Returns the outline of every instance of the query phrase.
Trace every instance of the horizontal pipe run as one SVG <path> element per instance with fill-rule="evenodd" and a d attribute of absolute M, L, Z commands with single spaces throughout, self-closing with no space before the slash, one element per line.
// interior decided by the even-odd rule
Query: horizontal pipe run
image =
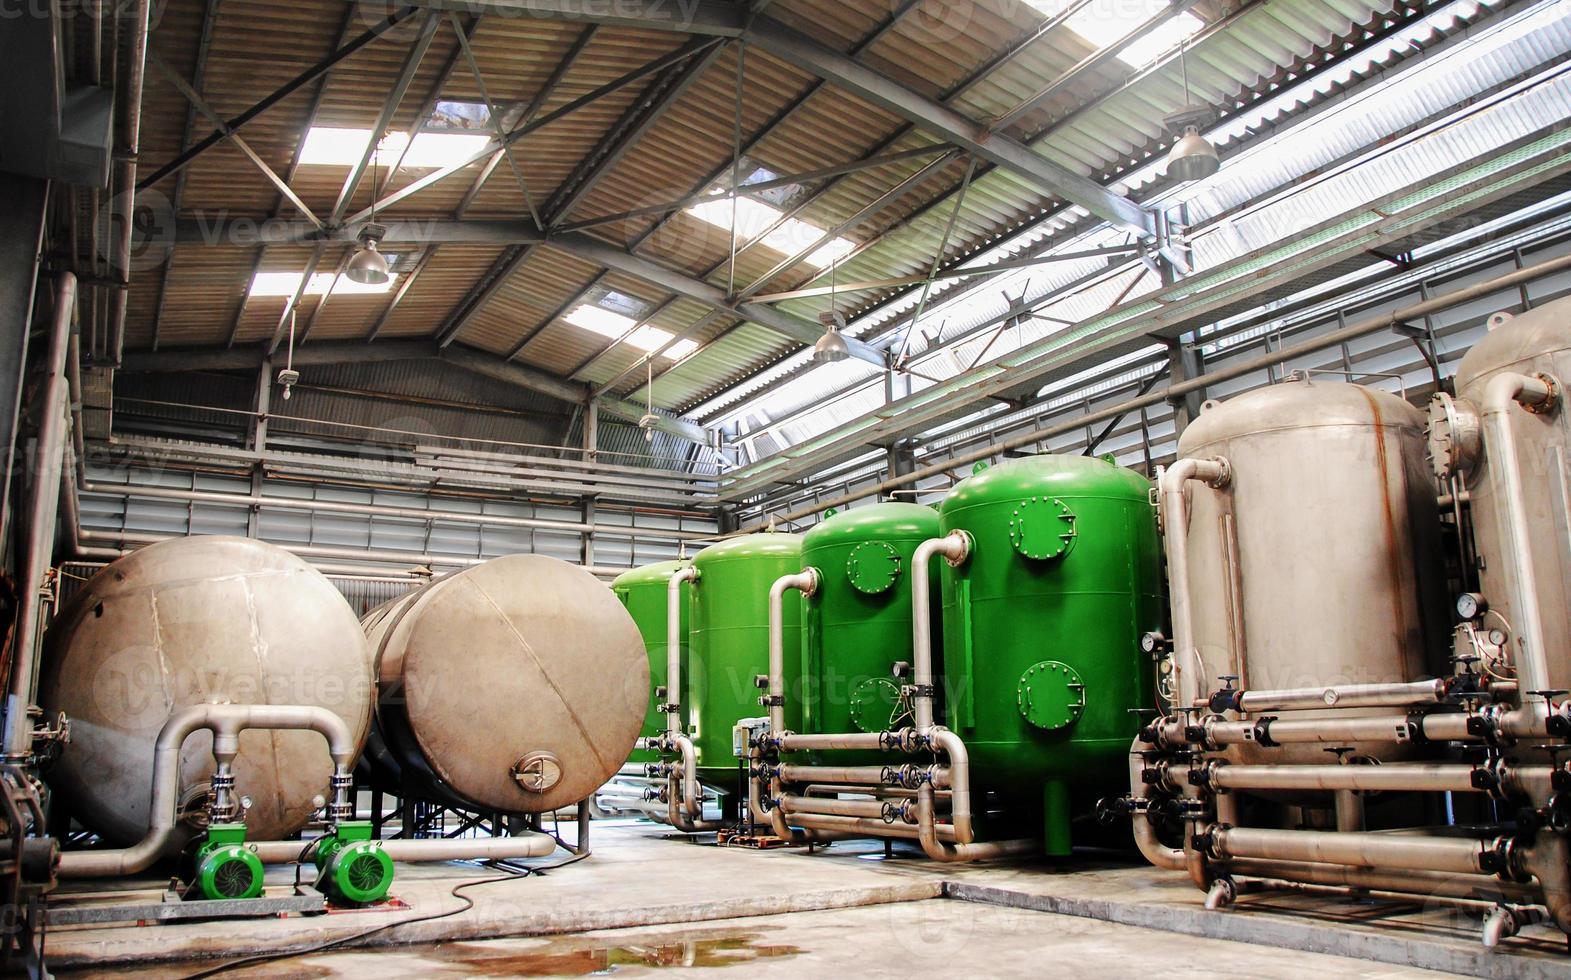
<path fill-rule="evenodd" d="M 438 510 L 252 494 L 239 494 L 122 484 L 102 484 L 79 479 L 79 492 L 122 497 L 138 497 L 251 508 L 272 508 L 386 517 L 406 520 L 485 525 L 556 531 L 579 534 L 591 533 L 605 537 L 671 540 L 696 540 L 711 536 L 704 532 L 555 520 L 458 511 Z"/>
<path fill-rule="evenodd" d="M 1222 868 L 1233 875 L 1319 886 L 1347 888 L 1492 903 L 1499 898 L 1515 902 L 1537 902 L 1540 896 L 1533 886 L 1512 882 L 1504 882 L 1492 876 L 1443 873 L 1418 870 L 1379 870 L 1335 865 L 1243 859 L 1226 862 Z"/>
<path fill-rule="evenodd" d="M 779 767 L 780 780 L 787 783 L 831 783 L 868 787 L 902 785 L 892 777 L 896 775 L 900 766 L 863 766 L 841 767 L 785 764 Z M 950 773 L 946 767 L 932 767 L 932 785 L 948 789 Z"/>
<path fill-rule="evenodd" d="M 1485 874 L 1485 856 L 1493 846 L 1474 839 L 1315 831 L 1267 830 L 1249 828 L 1217 827 L 1212 831 L 1215 856 L 1221 859 L 1252 858 L 1385 869 L 1428 871 L 1456 874 Z"/>
<path fill-rule="evenodd" d="M 854 733 L 820 734 L 787 734 L 777 740 L 779 748 L 783 751 L 862 750 L 885 750 L 890 748 L 886 734 L 881 732 L 856 732 Z"/>
<path fill-rule="evenodd" d="M 389 858 L 397 862 L 410 863 L 473 860 L 515 860 L 549 856 L 558 846 L 555 839 L 546 834 L 527 832 L 516 836 L 424 839 L 388 839 L 379 842 Z M 265 864 L 293 863 L 299 860 L 307 845 L 300 841 L 253 842 L 257 856 Z"/>
<path fill-rule="evenodd" d="M 1329 790 L 1440 792 L 1472 792 L 1487 789 L 1474 783 L 1475 767 L 1464 764 L 1397 764 L 1375 765 L 1343 764 L 1317 765 L 1228 765 L 1215 766 L 1209 770 L 1210 783 L 1215 789 L 1252 790 Z"/>
<path fill-rule="evenodd" d="M 811 797 L 788 795 L 781 798 L 778 804 L 792 819 L 801 814 L 834 815 L 873 819 L 883 822 L 886 805 L 884 801 L 873 799 L 842 799 L 830 797 Z"/>
<path fill-rule="evenodd" d="M 177 709 L 160 730 L 155 745 L 149 832 L 138 843 L 128 848 L 63 852 L 59 862 L 60 877 L 118 877 L 141 872 L 169 853 L 176 845 L 181 750 L 188 736 L 200 729 L 212 730 L 214 758 L 232 758 L 238 750 L 239 732 L 249 729 L 314 730 L 326 737 L 335 777 L 343 777 L 345 785 L 359 747 L 347 724 L 337 713 L 317 706 L 204 704 Z"/>
<path fill-rule="evenodd" d="M 789 813 L 789 821 L 792 825 L 816 831 L 825 831 L 851 837 L 892 838 L 920 840 L 921 828 L 905 823 L 886 824 L 880 819 L 863 818 L 823 814 Z M 938 825 L 935 830 L 938 840 L 951 845 L 954 839 L 953 827 L 946 825 Z"/>
<path fill-rule="evenodd" d="M 861 499 L 881 495 L 937 477 L 948 476 L 972 464 L 1096 424 L 1177 400 L 1186 394 L 1262 371 L 1270 366 L 1280 364 L 1485 297 L 1571 268 L 1571 254 L 1566 254 L 1405 307 L 1373 315 L 1346 326 L 1233 364 L 1210 368 L 1196 377 L 1151 390 L 1146 394 L 1014 435 L 833 497 L 814 499 L 810 504 L 760 519 L 739 529 L 736 534 L 764 530 L 772 523 L 787 523 L 822 513 L 827 508 L 842 508 Z"/>
<path fill-rule="evenodd" d="M 1408 683 L 1360 684 L 1274 690 L 1245 690 L 1234 695 L 1233 699 L 1238 709 L 1248 712 L 1367 707 L 1394 707 L 1440 703 L 1446 697 L 1450 684 L 1446 679 L 1437 679 Z"/>

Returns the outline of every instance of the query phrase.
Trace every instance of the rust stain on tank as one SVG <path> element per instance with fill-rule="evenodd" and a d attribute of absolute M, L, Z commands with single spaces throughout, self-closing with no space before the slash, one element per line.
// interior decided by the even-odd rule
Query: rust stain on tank
<path fill-rule="evenodd" d="M 1391 498 L 1390 471 L 1385 436 L 1385 423 L 1377 399 L 1362 386 L 1355 386 L 1368 405 L 1374 422 L 1373 428 L 1377 474 L 1380 486 L 1382 525 L 1389 560 L 1387 566 L 1391 581 L 1389 592 L 1392 609 L 1392 619 L 1398 640 L 1403 644 L 1405 658 L 1411 659 L 1407 618 L 1402 598 L 1405 593 L 1400 571 L 1402 563 Z"/>

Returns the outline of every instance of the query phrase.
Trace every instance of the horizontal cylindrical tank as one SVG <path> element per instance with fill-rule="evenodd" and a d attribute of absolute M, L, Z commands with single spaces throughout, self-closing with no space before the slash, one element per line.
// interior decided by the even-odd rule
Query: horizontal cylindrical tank
<path fill-rule="evenodd" d="M 63 711 L 71 721 L 71 739 L 47 773 L 50 782 L 76 819 L 114 844 L 127 845 L 143 837 L 149 826 L 154 741 L 175 708 L 203 703 L 294 704 L 327 707 L 342 717 L 362 742 L 370 723 L 373 686 L 370 657 L 353 611 L 331 582 L 301 559 L 277 547 L 243 537 L 201 536 L 167 540 L 141 549 L 103 568 L 59 611 L 46 637 L 39 702 L 50 715 Z M 251 801 L 245 817 L 251 839 L 278 839 L 301 829 L 326 796 L 332 769 L 324 739 L 313 731 L 244 731 L 234 769 L 237 794 Z M 202 817 L 212 770 L 211 735 L 203 730 L 187 738 L 181 755 L 180 788 L 184 811 Z"/>
<path fill-rule="evenodd" d="M 1215 691 L 1229 674 L 1244 688 L 1274 689 L 1416 680 L 1436 673 L 1445 630 L 1435 487 L 1425 462 L 1422 413 L 1398 397 L 1371 388 L 1339 382 L 1300 379 L 1247 392 L 1224 403 L 1208 402 L 1178 442 L 1179 457 L 1225 457 L 1232 469 L 1228 484 L 1218 490 L 1193 481 L 1189 486 L 1188 571 L 1203 693 Z M 1325 760 L 1317 745 L 1301 752 L 1291 747 L 1271 748 L 1271 761 Z M 1232 754 L 1241 761 L 1259 752 L 1247 745 Z M 1337 709 L 1338 718 L 1382 709 Z M 1360 753 L 1383 754 L 1385 747 L 1356 746 Z M 1293 717 L 1314 718 L 1326 713 L 1305 711 Z"/>
<path fill-rule="evenodd" d="M 1484 390 L 1491 380 L 1504 372 L 1550 375 L 1560 384 L 1558 408 L 1534 413 L 1516 406 L 1507 415 L 1521 477 L 1522 503 L 1528 525 L 1534 533 L 1528 558 L 1542 626 L 1550 689 L 1571 689 L 1571 660 L 1564 655 L 1571 646 L 1571 414 L 1567 407 L 1565 385 L 1571 382 L 1571 300 L 1558 300 L 1512 318 L 1496 318 L 1493 329 L 1462 359 L 1456 378 L 1459 407 L 1464 417 L 1462 433 L 1442 429 L 1443 413 L 1431 408 L 1431 445 L 1443 458 L 1450 442 L 1471 499 L 1471 523 L 1478 557 L 1479 586 L 1489 605 L 1482 624 L 1505 631 L 1513 650 L 1517 637 L 1510 635 L 1519 618 L 1512 607 L 1520 569 L 1506 559 L 1501 520 L 1501 487 L 1488 440 L 1479 440 L 1477 414 L 1484 406 Z"/>
<path fill-rule="evenodd" d="M 702 781 L 722 791 L 735 791 L 739 763 L 733 752 L 732 731 L 738 720 L 766 715 L 755 679 L 768 673 L 768 594 L 776 578 L 801 571 L 801 538 L 794 534 L 768 533 L 738 536 L 707 547 L 693 558 L 698 577 L 693 586 L 690 612 L 689 665 L 683 698 L 690 713 L 688 724 Z M 800 690 L 800 657 L 789 654 L 800 650 L 801 601 L 796 592 L 784 596 L 783 631 L 786 691 Z M 787 727 L 794 731 L 801 729 L 800 702 L 787 698 Z"/>
<path fill-rule="evenodd" d="M 942 532 L 965 531 L 971 538 L 971 553 L 959 567 L 943 566 L 944 695 L 949 726 L 964 738 L 972 757 L 974 785 L 1006 797 L 1017 814 L 1041 813 L 1047 853 L 1068 853 L 1071 814 L 1089 812 L 1097 796 L 1122 788 L 1121 765 L 1141 721 L 1134 711 L 1153 706 L 1152 659 L 1140 649 L 1142 634 L 1162 627 L 1160 556 L 1149 481 L 1129 470 L 1092 457 L 1043 455 L 1004 462 L 960 482 L 939 506 Z"/>
<path fill-rule="evenodd" d="M 619 575 L 612 583 L 612 589 L 639 628 L 648 657 L 650 680 L 648 704 L 640 737 L 651 737 L 661 735 L 666 730 L 667 718 L 660 708 L 665 699 L 655 695 L 655 689 L 667 687 L 668 637 L 668 591 L 671 578 L 675 572 L 690 565 L 688 560 L 672 560 L 642 566 Z M 689 582 L 679 584 L 680 617 L 678 627 L 681 648 L 679 656 L 683 674 L 687 669 L 688 605 L 691 591 Z M 659 753 L 645 750 L 632 752 L 630 762 L 650 762 L 659 759 Z M 685 704 L 681 710 L 685 721 Z"/>
<path fill-rule="evenodd" d="M 650 686 L 647 657 L 636 625 L 609 588 L 584 569 L 545 556 L 512 554 L 448 575 L 369 613 L 362 622 L 375 655 L 378 678 L 377 733 L 404 789 L 443 801 L 509 813 L 544 812 L 581 801 L 617 772 L 629 755 L 643 720 Z"/>
<path fill-rule="evenodd" d="M 900 686 L 911 681 L 892 674 L 896 663 L 912 664 L 911 558 L 921 542 L 939 536 L 939 517 L 933 507 L 890 501 L 836 513 L 802 535 L 801 565 L 819 571 L 819 587 L 804 603 L 801 691 L 789 694 L 802 703 L 801 733 L 879 732 L 911 723 L 900 703 Z M 834 753 L 834 765 L 873 764 L 885 756 Z M 936 563 L 926 571 L 935 587 L 939 574 Z"/>

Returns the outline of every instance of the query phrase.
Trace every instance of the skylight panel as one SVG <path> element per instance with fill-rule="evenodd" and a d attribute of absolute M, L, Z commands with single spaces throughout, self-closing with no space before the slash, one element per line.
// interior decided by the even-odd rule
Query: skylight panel
<path fill-rule="evenodd" d="M 1110 46 L 1143 24 L 1163 14 L 1172 5 L 1166 0 L 1113 0 L 1090 4 L 1068 18 L 1063 25 L 1099 49 Z M 1119 52 L 1117 58 L 1132 67 L 1142 67 L 1156 60 L 1201 30 L 1205 23 L 1186 10 L 1167 20 Z M 1074 0 L 1026 0 L 1048 18 L 1060 14 Z"/>
<path fill-rule="evenodd" d="M 385 293 L 391 288 L 397 276 L 390 277 L 389 282 L 378 284 L 357 283 L 344 276 L 327 273 L 314 273 L 307 284 L 304 295 L 318 295 L 327 293 L 330 285 L 335 296 Z M 258 272 L 253 278 L 248 295 L 252 297 L 293 297 L 299 289 L 303 273 L 297 272 Z"/>
<path fill-rule="evenodd" d="M 634 330 L 637 320 L 592 304 L 582 304 L 571 311 L 563 318 L 568 322 L 614 340 L 620 339 L 637 349 L 647 352 L 658 350 L 674 337 L 669 331 L 646 324 Z M 683 358 L 697 349 L 697 343 L 691 340 L 680 340 L 659 355 L 674 360 Z"/>
<path fill-rule="evenodd" d="M 738 242 L 752 241 L 767 229 L 771 229 L 759 244 L 788 256 L 794 255 L 811 246 L 823 236 L 825 230 L 794 218 L 781 219 L 783 211 L 753 198 L 736 198 L 735 213 Z M 733 213 L 733 201 L 728 197 L 716 197 L 703 201 L 687 209 L 687 213 L 719 228 L 730 230 Z M 853 249 L 856 243 L 843 238 L 835 238 L 811 252 L 803 261 L 818 268 L 824 268 Z"/>
<path fill-rule="evenodd" d="M 491 140 L 490 135 L 462 132 L 422 132 L 410 143 L 407 132 L 393 131 L 384 136 L 373 165 L 383 168 L 392 167 L 402 159 L 403 167 L 410 169 L 436 169 L 461 163 L 479 153 Z M 370 129 L 312 127 L 307 133 L 300 151 L 301 165 L 354 166 L 362 159 L 371 136 Z"/>

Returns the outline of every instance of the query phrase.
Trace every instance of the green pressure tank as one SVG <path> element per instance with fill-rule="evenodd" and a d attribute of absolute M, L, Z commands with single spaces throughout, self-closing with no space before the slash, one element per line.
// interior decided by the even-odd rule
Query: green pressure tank
<path fill-rule="evenodd" d="M 860 507 L 835 514 L 807 531 L 802 538 L 802 566 L 819 570 L 819 590 L 805 602 L 802 647 L 802 690 L 790 694 L 802 704 L 802 731 L 807 733 L 878 732 L 910 724 L 899 702 L 900 684 L 910 682 L 892 675 L 895 663 L 912 663 L 911 558 L 921 542 L 940 536 L 939 514 L 929 506 L 895 502 Z M 873 753 L 835 753 L 817 761 L 837 765 L 877 764 L 889 757 Z M 932 585 L 938 585 L 937 561 L 928 570 Z M 935 663 L 935 676 L 942 670 L 941 663 Z"/>
<path fill-rule="evenodd" d="M 755 677 L 768 674 L 768 592 L 777 578 L 801 570 L 801 538 L 791 533 L 766 533 L 734 537 L 701 550 L 692 560 L 699 577 L 693 585 L 690 614 L 690 658 L 683 700 L 689 709 L 688 729 L 696 750 L 699 779 L 718 790 L 733 794 L 738 784 L 738 761 L 733 752 L 732 729 L 739 720 L 768 714 L 758 701 L 762 692 L 755 685 Z M 784 603 L 783 632 L 787 691 L 799 690 L 799 657 L 788 655 L 800 649 L 801 602 L 797 593 L 787 593 Z M 789 730 L 800 731 L 800 706 L 791 703 L 786 722 Z"/>
<path fill-rule="evenodd" d="M 957 485 L 939 506 L 943 533 L 962 529 L 972 537 L 971 554 L 959 568 L 942 568 L 947 724 L 967 742 L 973 767 L 973 787 L 996 793 L 1007 811 L 1043 828 L 1047 854 L 1068 854 L 1070 820 L 1091 814 L 1098 797 L 1117 792 L 1127 781 L 1127 751 L 1141 723 L 1136 710 L 1153 707 L 1153 659 L 1140 648 L 1143 633 L 1161 629 L 1163 610 L 1159 545 L 1148 479 L 1098 458 L 1041 455 L 1007 462 L 981 471 Z"/>
<path fill-rule="evenodd" d="M 692 562 L 673 560 L 646 565 L 621 574 L 612 582 L 612 588 L 639 628 L 648 654 L 650 670 L 649 703 L 640 737 L 658 736 L 666 730 L 666 718 L 659 706 L 666 700 L 656 696 L 654 691 L 667 685 L 668 616 L 668 586 L 671 575 Z M 687 663 L 688 607 L 691 587 L 685 581 L 680 587 L 681 617 L 678 630 L 682 645 L 681 661 L 685 672 Z M 628 760 L 637 763 L 657 761 L 660 753 L 635 749 Z"/>

